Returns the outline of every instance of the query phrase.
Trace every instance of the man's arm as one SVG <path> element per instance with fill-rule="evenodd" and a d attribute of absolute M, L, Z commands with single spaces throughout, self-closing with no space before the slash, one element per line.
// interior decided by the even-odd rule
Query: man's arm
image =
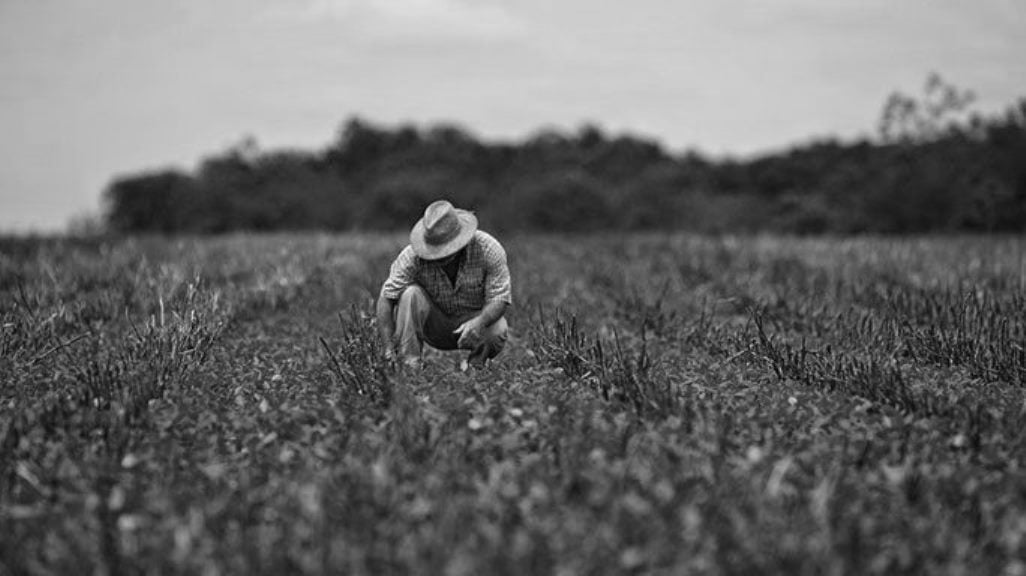
<path fill-rule="evenodd" d="M 389 359 L 395 356 L 395 344 L 393 339 L 395 333 L 394 310 L 396 302 L 381 295 L 378 299 L 376 307 L 377 324 L 382 344 Z"/>
<path fill-rule="evenodd" d="M 496 301 L 488 302 L 477 317 L 482 328 L 489 327 L 501 318 L 505 313 L 508 307 L 508 303 L 504 301 Z"/>
<path fill-rule="evenodd" d="M 510 274 L 505 251 L 499 242 L 486 233 L 480 232 L 482 239 L 481 245 L 483 250 L 486 269 L 484 281 L 485 301 L 489 303 L 499 301 L 504 302 L 508 306 L 512 304 L 512 294 Z M 495 319 L 502 316 L 501 311 Z"/>
<path fill-rule="evenodd" d="M 503 317 L 512 301 L 510 275 L 505 251 L 499 242 L 486 233 L 478 231 L 478 235 L 483 250 L 486 267 L 484 285 L 486 304 L 480 313 L 475 317 L 461 325 L 455 332 L 460 335 L 458 344 L 461 348 L 465 340 L 469 338 L 471 342 L 477 341 L 480 337 L 482 331 Z"/>
<path fill-rule="evenodd" d="M 376 306 L 376 316 L 380 338 L 386 352 L 390 357 L 394 356 L 395 348 L 394 336 L 395 332 L 394 309 L 403 291 L 415 281 L 417 260 L 411 246 L 407 246 L 396 258 L 390 267 L 389 275 L 382 286 Z"/>

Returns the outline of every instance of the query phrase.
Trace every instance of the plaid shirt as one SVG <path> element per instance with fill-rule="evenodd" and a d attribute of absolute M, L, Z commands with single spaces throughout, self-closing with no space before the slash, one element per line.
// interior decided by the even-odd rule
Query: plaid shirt
<path fill-rule="evenodd" d="M 417 257 L 411 245 L 407 246 L 392 263 L 389 276 L 382 286 L 381 296 L 390 300 L 398 300 L 402 292 L 410 285 L 416 284 L 423 288 L 441 311 L 450 316 L 460 317 L 477 313 L 489 302 L 500 301 L 512 304 L 510 275 L 505 251 L 499 242 L 489 234 L 478 230 L 468 245 L 457 275 L 455 285 L 448 279 L 441 265 Z"/>

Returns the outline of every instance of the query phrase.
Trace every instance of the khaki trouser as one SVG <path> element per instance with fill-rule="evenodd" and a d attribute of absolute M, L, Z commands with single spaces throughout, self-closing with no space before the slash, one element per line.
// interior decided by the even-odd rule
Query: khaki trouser
<path fill-rule="evenodd" d="M 461 317 L 448 316 L 439 309 L 420 286 L 414 285 L 405 289 L 401 295 L 396 310 L 396 338 L 400 355 L 405 359 L 420 358 L 424 342 L 439 350 L 455 350 L 459 348 L 458 343 L 459 336 L 453 332 L 463 323 L 477 314 L 471 314 Z M 471 350 L 467 363 L 475 366 L 483 366 L 486 360 L 495 357 L 504 348 L 508 335 L 508 324 L 504 316 L 483 330 L 478 341 L 473 342 L 465 340 L 462 349 Z"/>

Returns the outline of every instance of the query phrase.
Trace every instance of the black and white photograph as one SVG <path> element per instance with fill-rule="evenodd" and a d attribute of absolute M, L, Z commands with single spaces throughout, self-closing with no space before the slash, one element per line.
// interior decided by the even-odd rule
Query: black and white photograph
<path fill-rule="evenodd" d="M 581 0 L 0 0 L 0 576 L 43 575 L 830 575 L 1026 575 L 1026 2 L 1021 0 L 642 0 L 604 3 Z"/>

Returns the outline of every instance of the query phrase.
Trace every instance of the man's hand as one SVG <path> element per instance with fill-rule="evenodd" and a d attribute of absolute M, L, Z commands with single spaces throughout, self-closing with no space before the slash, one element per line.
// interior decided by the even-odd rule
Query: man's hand
<path fill-rule="evenodd" d="M 463 323 L 453 333 L 459 335 L 457 344 L 458 348 L 465 349 L 463 345 L 474 346 L 481 340 L 482 333 L 484 326 L 479 315 Z"/>

